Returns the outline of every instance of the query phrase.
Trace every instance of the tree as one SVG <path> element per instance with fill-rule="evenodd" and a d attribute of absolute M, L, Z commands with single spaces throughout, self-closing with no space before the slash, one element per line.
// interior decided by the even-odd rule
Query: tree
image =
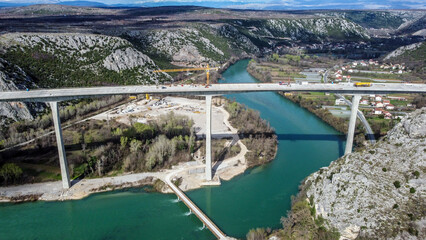
<path fill-rule="evenodd" d="M 120 144 L 122 148 L 125 148 L 127 144 L 128 140 L 128 137 L 122 136 L 121 136 L 120 140 Z"/>
<path fill-rule="evenodd" d="M 130 151 L 134 153 L 138 151 L 141 147 L 142 146 L 142 142 L 136 139 L 133 139 L 130 143 Z"/>
<path fill-rule="evenodd" d="M 14 182 L 20 178 L 22 176 L 23 172 L 21 168 L 15 164 L 13 163 L 5 163 L 0 170 L 0 176 L 2 176 L 6 184 L 11 180 Z"/>
<path fill-rule="evenodd" d="M 165 135 L 161 135 L 157 137 L 155 141 L 150 148 L 147 154 L 146 161 L 146 166 L 148 170 L 149 170 L 153 169 L 156 165 L 161 164 L 169 158 L 169 157 L 174 155 L 175 151 L 175 146 Z"/>
<path fill-rule="evenodd" d="M 255 229 L 251 229 L 247 235 L 246 236 L 247 240 L 262 240 L 266 239 L 266 233 L 265 229 L 261 228 L 257 228 Z"/>
<path fill-rule="evenodd" d="M 133 126 L 136 132 L 140 137 L 142 139 L 149 139 L 153 138 L 155 134 L 155 130 L 152 126 L 145 124 L 136 122 Z"/>

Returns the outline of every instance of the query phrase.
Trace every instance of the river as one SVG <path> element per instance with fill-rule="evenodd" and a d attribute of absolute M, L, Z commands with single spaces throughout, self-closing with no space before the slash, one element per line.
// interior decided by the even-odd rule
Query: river
<path fill-rule="evenodd" d="M 297 194 L 299 184 L 306 176 L 331 162 L 343 154 L 345 142 L 343 136 L 312 114 L 274 92 L 244 93 L 226 96 L 259 111 L 262 118 L 268 120 L 278 135 L 279 145 L 276 158 L 272 163 L 251 169 L 229 181 L 223 181 L 220 187 L 207 187 L 186 193 L 228 236 L 243 238 L 251 228 L 262 227 L 280 228 L 280 217 L 285 215 L 290 208 L 291 196 Z M 170 194 L 148 193 L 141 188 L 137 188 L 91 195 L 81 200 L 58 202 L 38 202 L 15 204 L 0 204 L 0 239 L 176 239 L 216 239 L 207 229 L 202 229 L 202 223 L 192 214 L 188 210 L 184 204 L 176 201 L 176 196 Z M 224 78 L 223 83 L 257 82 L 246 70 L 248 60 L 241 60 L 229 68 L 222 74 Z"/>

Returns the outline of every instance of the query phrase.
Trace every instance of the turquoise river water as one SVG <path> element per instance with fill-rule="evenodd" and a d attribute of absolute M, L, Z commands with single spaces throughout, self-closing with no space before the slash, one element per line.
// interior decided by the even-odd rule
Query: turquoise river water
<path fill-rule="evenodd" d="M 279 145 L 276 158 L 272 163 L 251 169 L 229 181 L 223 181 L 220 187 L 208 187 L 188 192 L 188 196 L 229 236 L 243 238 L 251 228 L 262 227 L 280 228 L 280 216 L 285 216 L 290 207 L 291 195 L 296 195 L 301 181 L 308 175 L 341 156 L 345 145 L 344 137 L 314 115 L 275 93 L 267 92 L 263 93 L 243 93 L 226 96 L 260 112 L 262 118 L 268 120 L 278 135 Z M 0 239 L 198 239 L 215 239 L 208 229 L 202 229 L 202 223 L 192 214 L 188 210 L 184 204 L 176 201 L 176 196 L 171 194 L 148 193 L 140 188 L 136 188 L 92 195 L 81 200 L 58 202 L 37 202 L 17 204 L 0 204 Z M 223 72 L 223 83 L 257 82 L 245 71 L 249 60 L 241 60 Z"/>

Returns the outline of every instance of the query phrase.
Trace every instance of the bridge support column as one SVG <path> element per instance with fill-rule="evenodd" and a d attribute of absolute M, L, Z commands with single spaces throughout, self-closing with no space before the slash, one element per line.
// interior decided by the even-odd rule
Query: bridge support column
<path fill-rule="evenodd" d="M 345 154 L 348 154 L 352 152 L 353 142 L 355 128 L 356 124 L 358 108 L 361 97 L 360 95 L 354 95 L 352 99 L 352 105 L 350 118 L 348 131 L 346 145 L 345 150 Z"/>
<path fill-rule="evenodd" d="M 52 115 L 54 124 L 55 132 L 57 143 L 59 157 L 61 172 L 63 188 L 66 189 L 70 188 L 71 184 L 70 185 L 70 180 L 68 166 L 63 140 L 61 125 L 59 112 L 58 103 L 59 102 L 50 102 L 51 109 L 52 111 Z"/>
<path fill-rule="evenodd" d="M 207 94 L 206 99 L 206 157 L 205 161 L 206 165 L 205 171 L 206 175 L 206 180 L 211 182 L 212 178 L 212 168 L 211 149 L 211 116 L 212 100 L 212 96 Z"/>

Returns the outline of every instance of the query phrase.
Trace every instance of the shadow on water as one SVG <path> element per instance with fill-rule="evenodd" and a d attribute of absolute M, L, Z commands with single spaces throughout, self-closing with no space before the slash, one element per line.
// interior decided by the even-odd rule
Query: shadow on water
<path fill-rule="evenodd" d="M 279 141 L 318 141 L 337 142 L 338 144 L 339 157 L 340 155 L 341 157 L 344 153 L 344 148 L 343 141 L 345 140 L 346 136 L 342 134 L 343 135 L 331 134 L 276 134 Z"/>

